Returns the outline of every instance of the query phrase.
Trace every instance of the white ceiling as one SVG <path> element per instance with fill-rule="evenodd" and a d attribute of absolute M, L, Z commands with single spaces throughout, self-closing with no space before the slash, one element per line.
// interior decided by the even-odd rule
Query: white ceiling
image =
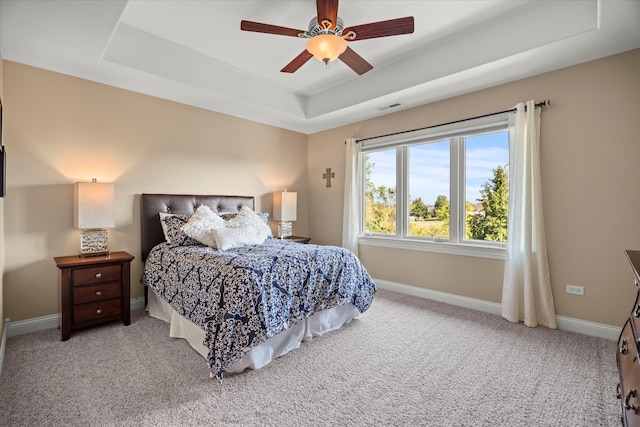
<path fill-rule="evenodd" d="M 293 74 L 280 73 L 280 69 L 305 49 L 305 39 L 240 31 L 241 19 L 305 30 L 317 11 L 313 0 L 281 1 L 154 1 L 0 0 L 0 57 L 6 59 L 308 134 L 496 85 L 640 47 L 640 0 L 474 0 L 376 1 L 340 0 L 339 13 L 346 27 L 406 16 L 415 16 L 414 34 L 350 42 L 351 47 L 375 68 L 360 77 L 340 61 L 331 62 L 329 69 L 313 58 Z M 399 102 L 399 108 L 385 108 Z"/>

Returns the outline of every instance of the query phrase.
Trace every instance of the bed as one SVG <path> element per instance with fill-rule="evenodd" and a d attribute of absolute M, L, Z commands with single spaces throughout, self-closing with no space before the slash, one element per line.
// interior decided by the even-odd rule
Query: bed
<path fill-rule="evenodd" d="M 244 196 L 141 194 L 141 251 L 144 267 L 142 279 L 149 315 L 168 322 L 170 336 L 184 339 L 207 360 L 210 374 L 222 381 L 224 373 L 238 373 L 248 368 L 260 369 L 277 357 L 297 348 L 305 341 L 341 327 L 368 309 L 375 293 L 376 286 L 356 256 L 344 248 L 296 243 L 267 236 L 262 243 L 236 245 L 224 250 L 187 238 L 174 227 L 183 239 L 178 245 L 173 237 L 168 235 L 167 224 L 183 224 L 205 208 L 218 214 L 212 216 L 225 218 L 226 227 L 233 228 L 232 222 L 243 216 L 269 223 L 266 214 L 253 212 L 255 198 Z"/>

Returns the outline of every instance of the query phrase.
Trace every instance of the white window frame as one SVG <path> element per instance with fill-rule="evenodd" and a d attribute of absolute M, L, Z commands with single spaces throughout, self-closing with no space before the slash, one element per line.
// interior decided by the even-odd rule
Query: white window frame
<path fill-rule="evenodd" d="M 362 197 L 359 202 L 361 214 L 358 243 L 364 245 L 414 250 L 497 259 L 505 259 L 506 251 L 506 242 L 498 242 L 471 240 L 466 240 L 463 232 L 466 218 L 460 215 L 460 206 L 466 207 L 465 195 L 463 188 L 465 181 L 465 148 L 464 137 L 472 135 L 508 130 L 508 112 L 506 112 L 455 123 L 369 139 L 362 141 L 361 156 L 371 152 L 396 148 L 396 235 L 378 233 L 365 233 L 365 207 L 364 191 L 361 191 Z M 430 238 L 408 235 L 408 217 L 409 201 L 407 192 L 408 178 L 408 148 L 414 145 L 451 139 L 450 152 L 450 239 Z M 364 188 L 365 176 L 365 167 L 359 180 L 360 188 Z"/>

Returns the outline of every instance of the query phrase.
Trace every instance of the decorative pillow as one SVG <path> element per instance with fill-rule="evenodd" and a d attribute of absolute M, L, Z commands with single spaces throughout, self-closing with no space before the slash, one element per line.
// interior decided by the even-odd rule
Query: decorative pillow
<path fill-rule="evenodd" d="M 225 212 L 223 213 L 219 213 L 219 217 L 220 215 L 223 220 L 227 221 L 235 217 L 238 213 L 239 212 Z"/>
<path fill-rule="evenodd" d="M 168 242 L 170 239 L 168 233 L 168 228 L 166 223 L 164 219 L 171 216 L 176 216 L 176 214 L 172 214 L 161 212 L 159 212 L 160 221 L 164 235 L 166 241 Z"/>
<path fill-rule="evenodd" d="M 182 226 L 182 231 L 188 236 L 210 247 L 216 248 L 216 243 L 214 235 L 211 232 L 216 229 L 225 228 L 225 222 L 220 216 L 215 213 L 207 206 L 201 204 L 197 209 L 195 213 L 191 216 L 186 224 Z"/>
<path fill-rule="evenodd" d="M 189 246 L 200 245 L 201 243 L 185 234 L 182 230 L 182 226 L 186 224 L 190 216 L 188 215 L 167 215 L 162 218 L 161 222 L 166 225 L 165 237 L 167 241 L 172 247 L 179 246 Z"/>
<path fill-rule="evenodd" d="M 263 243 L 265 239 L 258 236 L 253 225 L 248 224 L 234 227 L 228 227 L 212 230 L 211 233 L 214 237 L 216 244 L 218 250 L 225 250 L 235 248 L 247 245 L 253 245 Z"/>
<path fill-rule="evenodd" d="M 224 214 L 220 215 L 225 219 L 225 227 L 230 228 L 239 227 L 249 225 L 253 226 L 261 243 L 267 238 L 272 237 L 272 233 L 270 228 L 268 225 L 268 214 L 264 213 L 258 214 L 248 207 L 243 206 L 239 212 L 230 214 Z"/>
<path fill-rule="evenodd" d="M 255 213 L 266 226 L 269 227 L 269 214 L 265 212 L 255 212 Z M 270 227 L 269 230 L 271 230 Z M 270 234 L 271 236 L 271 231 Z"/>
<path fill-rule="evenodd" d="M 254 212 L 262 221 L 265 225 L 269 226 L 269 214 L 265 212 Z M 225 220 L 229 220 L 235 218 L 238 214 L 238 212 L 230 212 L 226 213 L 220 213 L 219 215 Z M 246 208 L 248 209 L 253 212 L 250 208 Z"/>
<path fill-rule="evenodd" d="M 267 238 L 272 237 L 271 228 L 267 225 L 268 219 L 268 214 L 259 215 L 249 208 L 244 205 L 239 212 L 222 214 L 221 216 L 226 219 L 224 228 L 214 230 L 213 232 L 217 249 L 224 250 L 247 245 L 260 244 L 264 242 Z"/>

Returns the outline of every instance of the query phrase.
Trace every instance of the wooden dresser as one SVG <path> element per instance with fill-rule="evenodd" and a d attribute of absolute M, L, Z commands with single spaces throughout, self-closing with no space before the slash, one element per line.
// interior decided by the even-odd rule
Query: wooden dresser
<path fill-rule="evenodd" d="M 617 398 L 621 400 L 622 414 L 621 419 L 623 426 L 640 426 L 640 361 L 639 357 L 640 349 L 640 291 L 639 289 L 631 313 L 622 330 L 618 341 L 617 364 L 620 376 L 620 382 L 617 388 Z M 626 254 L 634 273 L 636 286 L 640 285 L 640 251 L 627 250 Z"/>
<path fill-rule="evenodd" d="M 105 256 L 86 257 L 74 256 L 56 257 L 55 261 L 60 271 L 61 315 L 61 333 L 63 341 L 68 340 L 72 331 L 79 328 L 116 320 L 122 320 L 125 326 L 130 324 L 130 263 L 135 257 L 125 252 L 113 252 Z"/>

